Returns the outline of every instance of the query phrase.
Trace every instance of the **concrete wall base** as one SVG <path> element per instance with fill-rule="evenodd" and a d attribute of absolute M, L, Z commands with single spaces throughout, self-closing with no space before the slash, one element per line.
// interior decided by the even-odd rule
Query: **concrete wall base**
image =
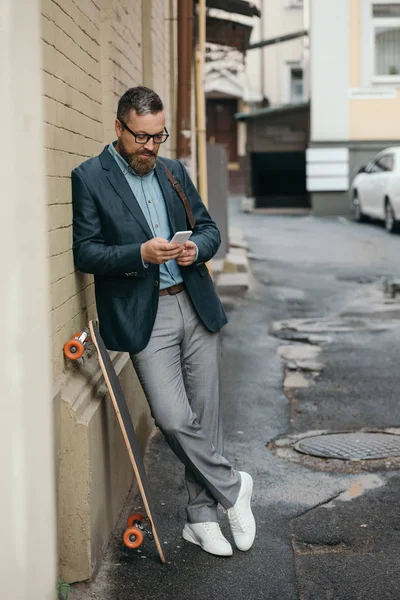
<path fill-rule="evenodd" d="M 58 418 L 60 425 L 60 436 L 58 440 L 58 482 L 59 575 L 68 583 L 90 579 L 99 568 L 103 554 L 117 521 L 133 482 L 133 473 L 124 442 L 98 363 L 96 354 L 84 358 L 84 362 L 67 364 L 65 377 L 55 395 L 55 405 L 59 406 Z M 150 413 L 147 402 L 133 367 L 127 354 L 112 353 L 112 360 L 125 394 L 135 428 L 140 436 L 139 442 L 143 453 L 154 425 Z"/>
<path fill-rule="evenodd" d="M 347 192 L 314 192 L 310 194 L 311 198 L 312 214 L 315 216 L 351 216 L 350 202 L 349 199 L 349 193 Z"/>

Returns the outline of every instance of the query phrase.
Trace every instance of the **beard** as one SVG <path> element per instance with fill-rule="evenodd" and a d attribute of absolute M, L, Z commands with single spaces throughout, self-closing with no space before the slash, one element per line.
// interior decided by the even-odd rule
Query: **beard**
<path fill-rule="evenodd" d="M 131 167 L 137 174 L 142 176 L 150 172 L 154 167 L 158 153 L 146 151 L 140 151 L 130 154 L 126 152 L 124 147 L 120 143 L 118 149 L 121 155 Z M 150 156 L 145 158 L 143 155 L 144 154 L 150 154 Z"/>
<path fill-rule="evenodd" d="M 136 173 L 140 175 L 144 175 L 150 172 L 154 167 L 156 160 L 156 154 L 152 153 L 150 157 L 144 158 L 140 153 L 136 153 L 129 156 L 129 163 L 132 168 Z"/>

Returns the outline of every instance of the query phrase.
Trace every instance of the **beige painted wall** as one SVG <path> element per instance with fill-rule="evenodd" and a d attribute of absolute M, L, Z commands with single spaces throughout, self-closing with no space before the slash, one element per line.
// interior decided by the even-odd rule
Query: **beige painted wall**
<path fill-rule="evenodd" d="M 354 141 L 371 140 L 400 140 L 400 89 L 396 88 L 396 98 L 366 99 L 349 99 L 349 139 Z M 361 15 L 361 0 L 349 0 L 349 66 L 350 88 L 356 88 L 361 87 L 361 56 L 362 46 Z"/>
<path fill-rule="evenodd" d="M 263 58 L 262 63 L 264 70 L 264 95 L 270 100 L 271 104 L 276 105 L 282 104 L 284 100 L 285 77 L 287 73 L 285 68 L 286 62 L 291 62 L 302 61 L 303 55 L 303 43 L 302 38 L 291 41 L 266 47 L 261 50 L 254 50 L 251 52 L 263 52 Z M 262 22 L 264 27 L 261 33 L 261 39 L 267 39 L 294 32 L 303 30 L 303 10 L 296 8 L 286 8 L 284 0 L 263 0 L 261 9 L 263 12 Z"/>
<path fill-rule="evenodd" d="M 78 365 L 69 363 L 63 358 L 62 347 L 71 335 L 85 328 L 89 319 L 96 317 L 93 277 L 76 272 L 72 254 L 72 213 L 70 171 L 83 161 L 99 153 L 114 136 L 114 123 L 118 98 L 129 87 L 143 83 L 145 65 L 146 75 L 165 102 L 168 122 L 172 122 L 170 112 L 175 100 L 175 89 L 170 86 L 174 80 L 176 64 L 171 65 L 171 44 L 176 46 L 176 40 L 171 40 L 170 10 L 176 15 L 176 0 L 62 0 L 41 0 L 41 17 L 44 125 L 48 200 L 51 338 L 51 363 L 53 375 L 53 400 L 56 430 L 58 488 L 58 509 L 60 574 L 67 582 L 88 579 L 100 564 L 102 554 L 132 483 L 132 472 L 116 420 L 101 387 L 102 379 L 95 354 L 89 355 Z M 152 426 L 146 401 L 127 355 L 115 354 L 113 358 L 125 390 L 134 423 L 138 430 L 143 449 Z M 142 31 L 142 1 L 148 6 L 152 1 L 152 19 L 147 23 L 148 31 Z M 151 47 L 151 61 L 146 61 L 143 52 L 143 36 Z M 171 145 L 168 141 L 162 153 L 171 156 Z"/>
<path fill-rule="evenodd" d="M 359 100 L 350 100 L 350 140 L 400 140 L 400 124 L 399 120 L 400 108 L 400 92 L 397 90 L 397 97 L 393 99 Z"/>
<path fill-rule="evenodd" d="M 360 0 L 349 0 L 349 80 L 350 86 L 355 88 L 360 87 L 361 75 L 361 31 L 360 8 Z"/>
<path fill-rule="evenodd" d="M 54 462 L 49 328 L 46 197 L 43 140 L 40 29 L 40 8 L 38 0 L 2 0 L 0 8 L 0 123 L 4 140 L 0 152 L 0 168 L 2 203 L 2 234 L 0 240 L 0 256 L 2 279 L 0 294 L 0 333 L 2 341 L 0 352 L 0 469 L 1 473 L 0 518 L 1 543 L 0 548 L 1 597 L 10 600 L 54 600 L 56 596 L 56 544 Z"/>

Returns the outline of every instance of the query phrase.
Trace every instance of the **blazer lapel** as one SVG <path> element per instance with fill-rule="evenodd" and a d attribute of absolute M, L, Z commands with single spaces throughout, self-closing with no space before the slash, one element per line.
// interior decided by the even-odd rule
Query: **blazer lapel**
<path fill-rule="evenodd" d="M 100 155 L 100 159 L 102 166 L 107 172 L 106 176 L 115 191 L 141 226 L 148 238 L 151 239 L 153 235 L 138 202 L 121 170 L 106 146 L 102 153 Z"/>
<path fill-rule="evenodd" d="M 155 170 L 156 175 L 165 200 L 172 233 L 174 233 L 183 228 L 178 224 L 182 222 L 182 216 L 180 210 L 180 201 L 177 195 L 168 179 L 164 166 L 157 160 Z"/>

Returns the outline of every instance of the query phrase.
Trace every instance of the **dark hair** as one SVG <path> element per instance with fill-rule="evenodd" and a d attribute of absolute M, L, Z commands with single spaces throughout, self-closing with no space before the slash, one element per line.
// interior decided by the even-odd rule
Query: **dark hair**
<path fill-rule="evenodd" d="M 118 103 L 117 119 L 127 120 L 130 111 L 134 110 L 138 115 L 149 114 L 156 114 L 162 111 L 164 108 L 163 104 L 158 94 L 151 89 L 143 86 L 137 86 L 127 90 L 120 99 Z"/>

